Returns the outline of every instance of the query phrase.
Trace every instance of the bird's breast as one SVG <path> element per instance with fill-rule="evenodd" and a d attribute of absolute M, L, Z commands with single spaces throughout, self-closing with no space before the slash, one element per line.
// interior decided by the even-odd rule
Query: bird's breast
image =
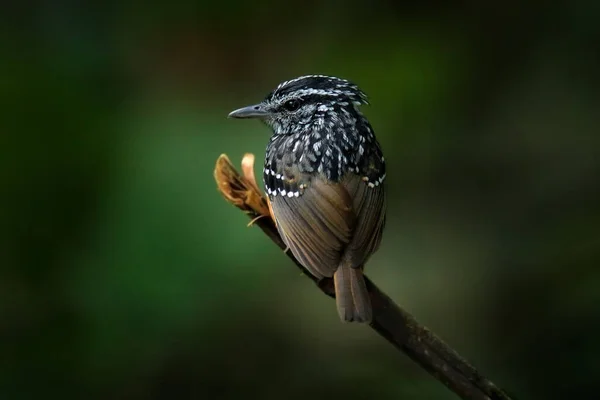
<path fill-rule="evenodd" d="M 349 173 L 356 174 L 365 177 L 365 181 L 374 185 L 381 183 L 380 179 L 385 172 L 381 151 L 369 128 L 364 136 L 356 134 L 355 130 L 344 129 L 314 130 L 299 132 L 287 135 L 273 135 L 267 147 L 263 174 L 265 189 L 270 196 L 283 196 L 294 197 L 301 196 L 304 189 L 310 185 L 310 181 L 317 178 L 334 183 L 340 181 Z"/>

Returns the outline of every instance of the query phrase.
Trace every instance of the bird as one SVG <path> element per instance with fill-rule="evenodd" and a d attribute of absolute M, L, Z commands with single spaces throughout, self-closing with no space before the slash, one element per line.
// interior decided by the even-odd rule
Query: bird
<path fill-rule="evenodd" d="M 363 271 L 367 260 L 379 249 L 386 220 L 385 161 L 381 147 L 367 118 L 361 113 L 360 106 L 369 104 L 366 94 L 355 84 L 345 79 L 323 75 L 304 75 L 281 83 L 259 103 L 231 111 L 229 118 L 256 118 L 272 129 L 272 135 L 267 145 L 263 170 L 263 181 L 278 231 L 284 242 L 297 260 L 317 279 L 333 278 L 338 315 L 342 322 L 372 323 L 373 310 Z"/>

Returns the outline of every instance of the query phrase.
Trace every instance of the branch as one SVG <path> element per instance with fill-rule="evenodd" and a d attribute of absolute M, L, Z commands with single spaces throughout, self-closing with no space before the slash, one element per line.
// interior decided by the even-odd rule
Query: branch
<path fill-rule="evenodd" d="M 445 385 L 462 399 L 477 400 L 510 400 L 510 397 L 480 373 L 455 351 L 425 327 L 419 324 L 413 316 L 398 306 L 370 280 L 365 277 L 373 308 L 373 320 L 370 327 Z M 256 225 L 277 245 L 286 252 L 288 256 L 304 274 L 315 282 L 322 292 L 331 297 L 335 297 L 332 279 L 328 278 L 319 280 L 310 274 L 294 257 L 281 239 L 271 215 L 268 200 L 261 194 L 254 176 L 254 155 L 246 154 L 242 161 L 242 176 L 237 172 L 226 155 L 222 155 L 218 158 L 214 174 L 219 190 L 226 200 L 245 212 L 252 220 L 249 225 Z"/>

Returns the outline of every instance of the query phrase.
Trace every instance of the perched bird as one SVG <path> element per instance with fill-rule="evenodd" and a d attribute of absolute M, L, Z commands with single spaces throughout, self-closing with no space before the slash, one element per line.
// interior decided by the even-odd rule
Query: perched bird
<path fill-rule="evenodd" d="M 267 146 L 263 172 L 264 183 L 280 235 L 298 261 L 317 278 L 334 277 L 337 308 L 341 321 L 372 322 L 372 307 L 363 275 L 363 268 L 368 259 L 379 247 L 385 222 L 386 206 L 384 183 L 386 175 L 384 158 L 371 126 L 358 107 L 368 103 L 366 95 L 354 84 L 344 79 L 320 75 L 308 75 L 282 82 L 260 103 L 233 111 L 228 116 L 235 118 L 258 118 L 272 128 L 273 134 Z"/>

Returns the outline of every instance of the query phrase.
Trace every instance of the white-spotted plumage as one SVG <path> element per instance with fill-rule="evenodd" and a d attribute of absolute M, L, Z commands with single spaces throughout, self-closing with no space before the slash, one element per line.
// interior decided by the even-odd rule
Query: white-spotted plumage
<path fill-rule="evenodd" d="M 298 173 L 323 174 L 328 180 L 337 181 L 350 172 L 369 178 L 366 182 L 368 187 L 376 187 L 382 184 L 385 173 L 385 164 L 381 150 L 374 137 L 372 128 L 359 109 L 359 105 L 368 103 L 366 95 L 354 84 L 346 80 L 322 75 L 306 75 L 281 83 L 262 103 L 267 111 L 271 112 L 273 116 L 264 121 L 273 128 L 273 134 L 267 148 L 264 178 L 268 195 L 273 196 L 285 192 L 288 197 L 300 196 L 303 191 L 296 190 L 302 182 L 288 178 L 284 172 L 287 165 L 293 165 Z M 293 111 L 287 110 L 284 105 L 292 98 L 299 103 L 298 109 Z"/>
<path fill-rule="evenodd" d="M 339 314 L 342 320 L 369 322 L 372 318 L 369 296 L 362 274 L 362 269 L 369 256 L 378 248 L 385 220 L 385 161 L 380 147 L 367 120 L 360 111 L 360 106 L 368 103 L 366 95 L 354 84 L 346 80 L 322 75 L 306 75 L 283 82 L 258 105 L 252 108 L 261 111 L 260 117 L 273 131 L 266 153 L 263 174 L 266 191 L 271 200 L 272 212 L 283 240 L 299 262 L 318 278 L 333 277 Z"/>

